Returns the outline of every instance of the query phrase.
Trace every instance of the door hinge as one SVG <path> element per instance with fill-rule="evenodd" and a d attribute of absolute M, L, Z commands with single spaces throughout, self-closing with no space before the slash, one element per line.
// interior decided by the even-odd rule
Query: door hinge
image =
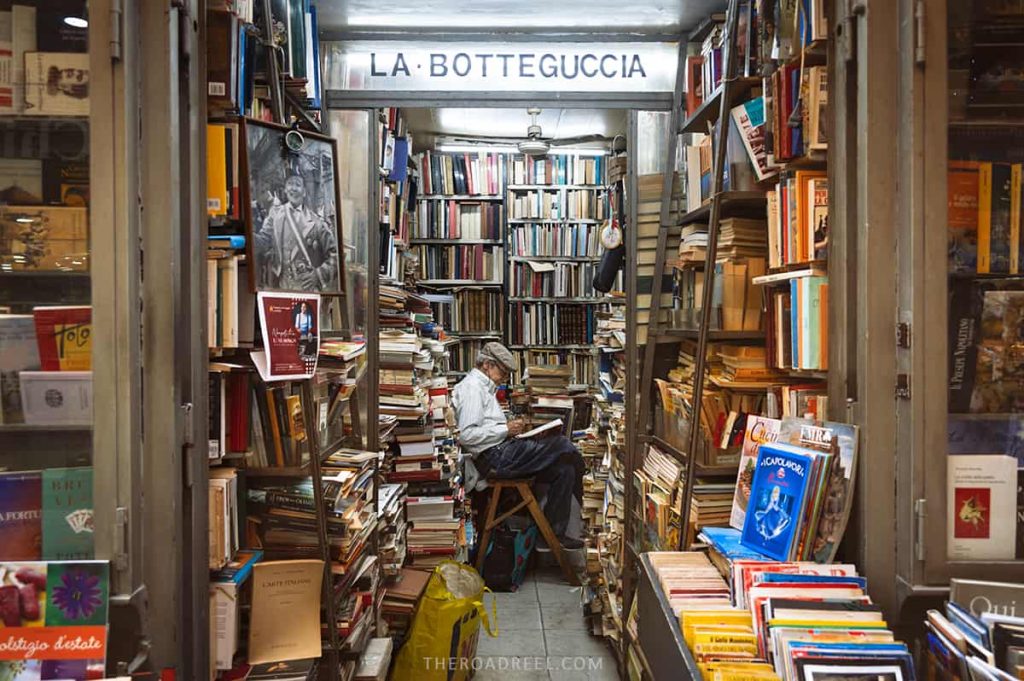
<path fill-rule="evenodd" d="M 898 348 L 906 349 L 911 347 L 911 325 L 907 322 L 898 322 L 896 326 L 896 343 Z"/>
<path fill-rule="evenodd" d="M 900 399 L 910 399 L 911 395 L 910 378 L 909 374 L 901 373 L 896 375 L 896 381 L 895 396 Z"/>
<path fill-rule="evenodd" d="M 111 60 L 114 64 L 120 62 L 122 58 L 123 34 L 123 0 L 112 0 L 110 10 L 110 50 Z"/>
<path fill-rule="evenodd" d="M 925 66 L 926 56 L 926 0 L 915 0 L 915 7 L 914 11 L 915 21 L 915 64 L 920 67 Z"/>
<path fill-rule="evenodd" d="M 915 499 L 914 506 L 915 524 L 914 529 L 915 533 L 914 542 L 914 548 L 916 560 L 921 561 L 925 560 L 925 547 L 924 543 L 925 539 L 926 503 L 926 499 Z"/>
<path fill-rule="evenodd" d="M 115 569 L 120 570 L 125 570 L 128 566 L 127 538 L 128 532 L 128 508 L 120 506 L 115 509 L 114 543 L 113 562 Z"/>
<path fill-rule="evenodd" d="M 194 438 L 194 411 L 192 403 L 184 403 L 180 405 L 181 415 L 181 429 L 182 427 L 181 439 L 183 446 L 187 448 L 194 447 L 195 443 Z"/>

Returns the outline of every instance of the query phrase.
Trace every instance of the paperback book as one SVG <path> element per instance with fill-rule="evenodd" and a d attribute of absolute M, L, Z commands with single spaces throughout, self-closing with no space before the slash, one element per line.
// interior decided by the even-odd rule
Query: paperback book
<path fill-rule="evenodd" d="M 804 504 L 809 495 L 813 474 L 814 458 L 799 448 L 775 443 L 768 443 L 761 446 L 756 463 L 749 504 L 742 532 L 742 544 L 776 560 L 788 560 L 795 549 L 799 536 Z"/>

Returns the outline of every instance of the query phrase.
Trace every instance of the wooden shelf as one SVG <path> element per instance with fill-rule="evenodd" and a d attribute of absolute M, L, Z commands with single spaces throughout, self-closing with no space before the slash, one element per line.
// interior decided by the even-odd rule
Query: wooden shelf
<path fill-rule="evenodd" d="M 506 220 L 507 224 L 602 224 L 604 220 L 565 217 L 556 219 L 534 218 L 513 218 Z"/>
<path fill-rule="evenodd" d="M 681 133 L 706 133 L 708 124 L 717 122 L 724 85 L 718 86 L 711 96 L 702 102 L 695 110 L 681 125 L 679 131 Z M 762 79 L 758 77 L 739 77 L 733 83 L 732 93 L 736 98 L 729 105 L 745 100 L 751 90 L 762 85 Z"/>
<path fill-rule="evenodd" d="M 542 302 L 565 303 L 596 304 L 605 302 L 603 298 L 584 297 L 580 298 L 554 297 L 531 297 L 509 296 L 509 301 L 522 302 Z"/>
<path fill-rule="evenodd" d="M 730 331 L 711 329 L 708 334 L 708 338 L 713 341 L 742 340 L 763 340 L 765 336 L 765 331 Z M 683 339 L 697 339 L 699 334 L 699 329 L 667 329 L 663 330 L 657 334 L 659 343 L 664 338 L 668 343 L 668 339 L 676 340 Z"/>
<path fill-rule="evenodd" d="M 428 245 L 432 244 L 443 245 L 459 245 L 465 244 L 502 245 L 505 243 L 501 240 L 491 239 L 460 239 L 430 238 L 411 238 L 408 244 L 413 245 L 423 244 Z"/>
<path fill-rule="evenodd" d="M 457 338 L 464 338 L 468 339 L 477 338 L 500 338 L 503 334 L 499 331 L 477 332 L 472 332 L 446 331 L 446 336 Z"/>
<path fill-rule="evenodd" d="M 720 194 L 721 208 L 721 219 L 733 217 L 765 217 L 767 206 L 766 193 L 758 191 L 725 191 Z M 680 226 L 709 220 L 711 211 L 712 201 L 709 201 L 700 207 L 683 215 L 676 226 Z"/>
<path fill-rule="evenodd" d="M 476 287 L 499 288 L 504 286 L 503 282 L 461 279 L 426 279 L 417 281 L 416 284 L 420 286 L 435 287 Z"/>
<path fill-rule="evenodd" d="M 539 261 L 560 262 L 596 262 L 600 260 L 600 256 L 518 256 L 509 256 L 509 260 L 517 262 Z"/>
<path fill-rule="evenodd" d="M 513 344 L 508 346 L 510 350 L 548 350 L 552 351 L 565 350 L 586 350 L 590 351 L 596 349 L 596 346 L 589 344 L 561 344 L 557 345 L 547 344 Z"/>
<path fill-rule="evenodd" d="M 753 278 L 752 283 L 756 285 L 769 285 L 783 283 L 787 283 L 792 280 L 816 276 L 827 276 L 827 271 L 821 266 L 816 264 L 808 266 L 801 266 L 801 268 L 783 272 L 772 273 L 765 275 Z"/>
<path fill-rule="evenodd" d="M 962 272 L 952 272 L 948 274 L 950 278 L 956 280 L 998 280 L 1003 279 L 1012 280 L 1019 280 L 1024 279 L 1024 274 L 988 273 Z"/>
<path fill-rule="evenodd" d="M 511 184 L 506 187 L 510 191 L 524 191 L 535 190 L 560 191 L 564 189 L 573 190 L 606 190 L 609 188 L 605 185 L 577 185 L 579 184 L 567 185 L 539 184 Z"/>
<path fill-rule="evenodd" d="M 431 194 L 429 195 L 420 195 L 416 197 L 417 199 L 428 200 L 443 200 L 466 201 L 500 201 L 504 199 L 504 195 L 449 195 Z"/>
<path fill-rule="evenodd" d="M 0 435 L 8 434 L 61 436 L 71 433 L 87 433 L 92 431 L 92 425 L 45 425 L 19 423 L 15 424 L 0 424 Z"/>

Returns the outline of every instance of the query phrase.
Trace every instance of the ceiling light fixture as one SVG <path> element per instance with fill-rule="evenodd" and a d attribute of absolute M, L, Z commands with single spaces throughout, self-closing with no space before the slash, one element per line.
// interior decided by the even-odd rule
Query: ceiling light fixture
<path fill-rule="evenodd" d="M 76 28 L 80 28 L 83 29 L 88 27 L 88 22 L 85 18 L 74 16 L 66 16 L 63 20 L 66 25 Z"/>

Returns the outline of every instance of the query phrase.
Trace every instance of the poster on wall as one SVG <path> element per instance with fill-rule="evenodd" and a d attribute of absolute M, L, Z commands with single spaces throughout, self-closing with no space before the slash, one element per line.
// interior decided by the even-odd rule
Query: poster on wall
<path fill-rule="evenodd" d="M 109 564 L 105 561 L 70 561 L 66 562 L 0 562 L 0 644 L 0 679 L 19 681 L 69 680 L 102 679 L 105 671 L 109 593 Z"/>
<path fill-rule="evenodd" d="M 269 290 L 334 294 L 341 293 L 337 168 L 334 140 L 304 131 L 300 133 L 285 127 L 244 118 L 243 129 L 243 162 L 246 181 L 245 220 L 250 232 L 246 241 L 253 287 L 257 291 Z"/>
<path fill-rule="evenodd" d="M 259 292 L 257 299 L 264 349 L 250 353 L 263 381 L 297 380 L 311 378 L 316 370 L 320 343 L 319 322 L 320 295 Z"/>

